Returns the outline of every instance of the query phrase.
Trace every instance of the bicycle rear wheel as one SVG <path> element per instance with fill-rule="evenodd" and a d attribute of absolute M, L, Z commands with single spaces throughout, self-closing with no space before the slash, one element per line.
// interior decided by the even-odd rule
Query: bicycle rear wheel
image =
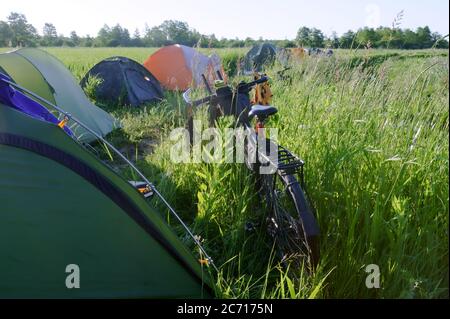
<path fill-rule="evenodd" d="M 319 227 L 310 205 L 300 184 L 295 176 L 290 174 L 288 176 L 279 170 L 275 174 L 259 175 L 261 190 L 264 195 L 268 211 L 267 221 L 269 234 L 274 238 L 277 249 L 283 262 L 293 262 L 299 265 L 304 262 L 312 271 L 316 267 L 320 257 L 319 242 Z"/>

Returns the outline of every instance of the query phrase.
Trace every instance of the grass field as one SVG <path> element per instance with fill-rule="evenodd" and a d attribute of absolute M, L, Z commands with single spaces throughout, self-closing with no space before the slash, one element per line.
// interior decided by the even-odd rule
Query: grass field
<path fill-rule="evenodd" d="M 254 208 L 255 197 L 247 170 L 239 164 L 173 164 L 169 158 L 170 143 L 167 137 L 171 129 L 184 125 L 185 113 L 181 97 L 175 94 L 168 94 L 165 102 L 136 109 L 110 106 L 106 107 L 123 122 L 123 132 L 113 134 L 110 138 L 122 147 L 130 143 L 139 149 L 138 165 L 156 185 L 181 214 L 196 234 L 200 235 L 221 272 L 215 275 L 218 297 L 292 298 L 448 298 L 449 274 L 448 251 L 449 227 L 449 150 L 448 146 L 449 122 L 449 74 L 448 51 L 337 51 L 333 58 L 308 58 L 294 65 L 289 71 L 292 82 L 276 78 L 277 66 L 267 72 L 273 79 L 274 105 L 279 108 L 279 114 L 270 121 L 270 126 L 279 128 L 279 142 L 306 160 L 306 184 L 321 227 L 321 260 L 318 271 L 311 277 L 300 269 L 293 269 L 288 273 L 271 258 L 272 246 L 263 229 L 250 233 L 245 231 L 245 222 L 258 220 L 258 210 Z M 92 49 L 51 48 L 47 50 L 61 59 L 79 80 L 93 64 L 108 56 L 123 55 L 142 62 L 155 50 L 142 48 Z M 378 264 L 381 271 L 381 289 L 368 289 L 365 284 L 367 274 L 364 270 L 367 264 Z M 245 51 L 218 50 L 219 55 L 230 61 Z M 182 232 L 176 222 L 167 217 L 176 231 Z M 145 147 L 148 140 L 157 141 L 153 147 Z"/>

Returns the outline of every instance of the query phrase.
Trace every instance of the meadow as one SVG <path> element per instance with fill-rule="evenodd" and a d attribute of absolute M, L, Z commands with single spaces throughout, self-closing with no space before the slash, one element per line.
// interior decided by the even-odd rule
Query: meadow
<path fill-rule="evenodd" d="M 311 276 L 302 269 L 286 270 L 274 257 L 272 244 L 262 227 L 253 232 L 245 231 L 245 222 L 258 220 L 260 213 L 256 208 L 251 176 L 242 164 L 173 164 L 169 157 L 171 143 L 168 139 L 170 130 L 185 124 L 184 104 L 179 94 L 167 94 L 166 101 L 137 109 L 121 106 L 102 106 L 122 121 L 123 130 L 112 134 L 111 139 L 124 149 L 132 150 L 129 155 L 175 207 L 194 232 L 201 237 L 206 248 L 219 268 L 219 274 L 213 273 L 217 297 L 231 298 L 448 298 L 449 274 L 449 144 L 449 74 L 448 51 L 436 50 L 412 51 L 367 50 L 338 50 L 333 57 L 309 57 L 291 65 L 288 79 L 276 77 L 282 66 L 276 65 L 266 72 L 272 77 L 273 103 L 280 111 L 267 125 L 279 128 L 278 141 L 305 160 L 307 190 L 321 228 L 321 260 L 317 271 Z M 46 48 L 66 65 L 78 80 L 96 63 L 107 57 L 121 55 L 143 62 L 155 49 L 141 48 Z M 225 69 L 233 75 L 236 71 L 236 61 L 246 50 L 221 49 L 216 52 L 224 59 Z M 367 289 L 365 266 L 377 263 L 381 272 L 381 288 Z M 168 221 L 180 235 L 184 236 L 178 224 L 165 214 Z M 182 237 L 188 246 L 194 247 L 187 237 Z M 231 121 L 224 118 L 221 125 L 229 125 Z M 230 81 L 235 83 L 240 78 L 232 76 Z M 196 116 L 205 116 L 202 108 Z"/>

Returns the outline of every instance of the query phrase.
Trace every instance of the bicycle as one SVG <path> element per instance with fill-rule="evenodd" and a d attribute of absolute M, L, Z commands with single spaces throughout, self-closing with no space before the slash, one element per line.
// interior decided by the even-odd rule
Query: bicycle
<path fill-rule="evenodd" d="M 274 240 L 282 261 L 286 262 L 293 260 L 297 262 L 306 261 L 311 270 L 315 269 L 320 258 L 319 243 L 319 226 L 305 194 L 304 169 L 304 162 L 287 149 L 264 136 L 265 121 L 279 111 L 270 105 L 271 93 L 268 89 L 269 78 L 263 74 L 255 77 L 254 81 L 247 83 L 241 82 L 234 88 L 227 85 L 221 85 L 214 94 L 210 87 L 205 83 L 210 95 L 194 101 L 189 100 L 190 90 L 185 91 L 183 96 L 188 108 L 188 120 L 187 124 L 192 144 L 193 126 L 193 109 L 203 104 L 209 104 L 209 119 L 212 126 L 220 116 L 233 115 L 236 119 L 236 124 L 244 128 L 247 134 L 245 160 L 247 166 L 255 176 L 255 188 L 268 210 L 267 228 L 270 235 Z M 264 167 L 271 166 L 275 168 L 270 174 L 262 174 L 260 168 Z M 256 90 L 255 98 L 252 105 L 249 94 L 252 89 Z M 275 159 L 267 152 L 276 148 L 278 154 Z M 256 162 L 250 160 L 255 149 L 257 153 Z M 251 124 L 252 119 L 256 120 L 254 129 Z"/>

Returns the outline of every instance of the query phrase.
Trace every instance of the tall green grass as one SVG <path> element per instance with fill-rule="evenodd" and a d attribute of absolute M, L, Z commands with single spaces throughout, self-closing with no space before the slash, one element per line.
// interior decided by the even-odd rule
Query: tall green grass
<path fill-rule="evenodd" d="M 317 272 L 311 276 L 302 269 L 286 269 L 280 266 L 274 254 L 274 250 L 261 222 L 263 213 L 252 187 L 252 177 L 242 164 L 175 164 L 171 162 L 168 135 L 172 128 L 182 126 L 185 119 L 184 105 L 178 94 L 168 94 L 164 103 L 137 109 L 106 106 L 124 125 L 123 131 L 112 136 L 119 145 L 131 144 L 139 148 L 144 140 L 155 140 L 157 146 L 137 159 L 138 165 L 153 181 L 201 239 L 220 270 L 215 276 L 217 297 L 234 298 L 448 298 L 449 269 L 448 258 L 449 167 L 448 158 L 448 51 L 391 52 L 393 51 L 338 51 L 333 58 L 308 58 L 292 65 L 287 78 L 277 78 L 278 65 L 269 70 L 274 96 L 273 104 L 279 108 L 279 113 L 272 118 L 268 126 L 279 128 L 279 141 L 306 161 L 306 178 L 307 190 L 315 209 L 321 229 L 321 259 Z M 51 49 L 79 79 L 95 63 L 107 56 L 126 55 L 141 62 L 151 53 L 146 49 Z M 368 289 L 365 285 L 365 267 L 369 264 L 378 264 L 381 271 L 381 289 Z M 157 202 L 162 214 L 195 253 L 195 246 Z M 230 55 L 229 61 L 233 61 L 242 53 L 226 51 L 223 56 Z M 256 231 L 246 231 L 246 222 L 254 223 Z M 205 118 L 205 112 L 199 111 L 196 117 Z M 226 118 L 221 125 L 225 127 L 230 124 Z"/>
<path fill-rule="evenodd" d="M 274 104 L 280 107 L 280 115 L 272 124 L 282 129 L 279 137 L 282 143 L 304 158 L 307 164 L 306 178 L 309 192 L 315 206 L 322 231 L 322 266 L 328 269 L 336 267 L 327 280 L 326 297 L 448 297 L 448 73 L 448 62 L 446 58 L 435 57 L 430 59 L 400 60 L 388 60 L 370 68 L 355 67 L 345 59 L 327 59 L 302 63 L 292 72 L 293 86 L 287 86 L 275 81 L 273 89 L 275 95 Z M 363 267 L 368 264 L 379 264 L 382 275 L 382 288 L 371 290 L 365 288 Z"/>

